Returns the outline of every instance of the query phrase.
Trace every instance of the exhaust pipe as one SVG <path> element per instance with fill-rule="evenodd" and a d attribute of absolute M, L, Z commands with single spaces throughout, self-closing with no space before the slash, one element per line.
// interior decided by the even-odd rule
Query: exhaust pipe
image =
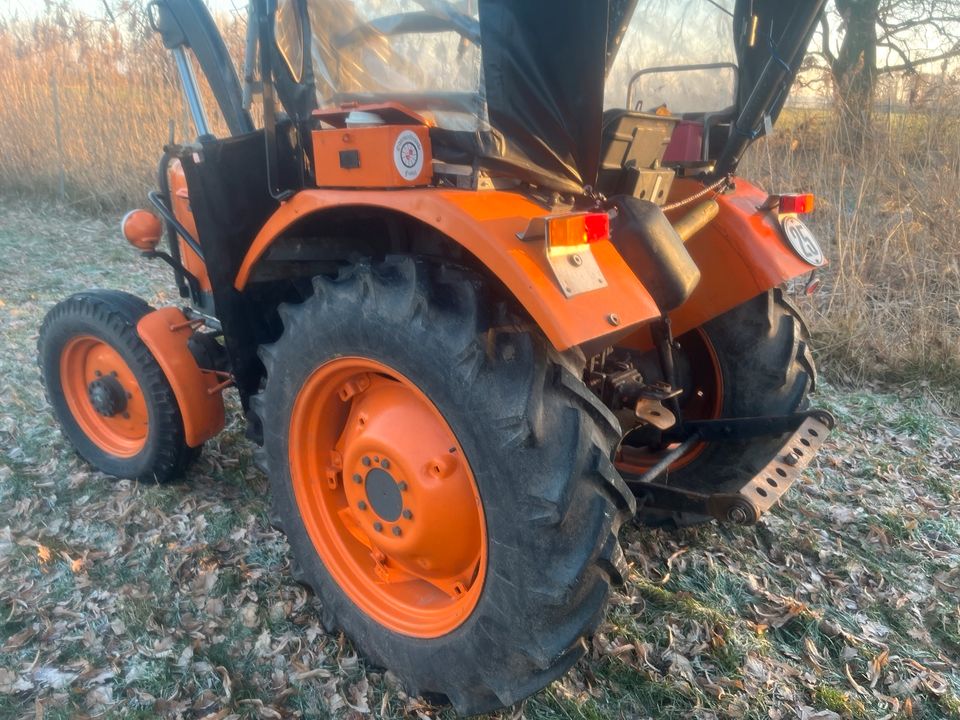
<path fill-rule="evenodd" d="M 672 224 L 674 229 L 684 243 L 685 243 L 714 219 L 719 214 L 719 205 L 715 200 L 711 199 L 698 204 L 688 213 Z"/>

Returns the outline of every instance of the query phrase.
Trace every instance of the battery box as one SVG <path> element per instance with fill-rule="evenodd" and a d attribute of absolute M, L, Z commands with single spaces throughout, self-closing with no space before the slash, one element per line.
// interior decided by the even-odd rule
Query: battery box
<path fill-rule="evenodd" d="M 428 126 L 416 114 L 394 104 L 380 106 L 363 106 L 364 113 L 374 113 L 383 123 L 359 127 L 349 127 L 347 120 L 352 109 L 346 108 L 328 111 L 317 111 L 314 115 L 323 124 L 312 132 L 317 187 L 384 188 L 414 187 L 428 185 L 432 178 L 432 158 Z"/>

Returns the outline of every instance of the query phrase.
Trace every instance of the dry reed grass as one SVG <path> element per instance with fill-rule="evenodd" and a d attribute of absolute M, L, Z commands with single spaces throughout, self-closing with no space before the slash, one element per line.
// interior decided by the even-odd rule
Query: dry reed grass
<path fill-rule="evenodd" d="M 61 6 L 32 21 L 0 22 L 0 89 L 7 101 L 0 104 L 0 192 L 49 196 L 86 209 L 116 211 L 141 204 L 147 191 L 155 185 L 157 161 L 172 129 L 179 142 L 194 136 L 171 57 L 134 6 L 114 22 L 95 19 Z M 242 48 L 243 26 L 233 15 L 222 26 L 230 48 Z M 222 129 L 222 120 L 211 112 L 211 126 Z M 216 107 L 210 99 L 207 108 Z"/>
<path fill-rule="evenodd" d="M 822 274 L 825 287 L 806 303 L 818 340 L 817 353 L 829 374 L 852 383 L 875 378 L 955 389 L 943 397 L 952 410 L 960 408 L 955 388 L 960 382 L 960 229 L 955 212 L 960 203 L 960 102 L 951 106 L 907 113 L 890 113 L 877 117 L 871 137 L 860 149 L 852 149 L 831 112 L 792 112 L 785 117 L 776 134 L 756 145 L 742 172 L 772 191 L 810 191 L 816 193 L 818 208 L 811 221 L 825 246 L 832 265 Z"/>
<path fill-rule="evenodd" d="M 960 386 L 960 230 L 954 216 L 960 200 L 960 101 L 951 109 L 882 117 L 872 141 L 857 152 L 836 132 L 836 120 L 830 112 L 788 112 L 775 135 L 753 148 L 742 173 L 770 189 L 815 191 L 820 206 L 811 221 L 833 262 L 823 274 L 824 289 L 806 305 L 814 321 L 821 363 L 833 377 L 854 382 L 872 378 Z M 191 134 L 169 55 L 142 23 L 142 15 L 131 9 L 118 24 L 99 22 L 59 7 L 36 21 L 0 23 L 0 91 L 7 101 L 0 105 L 0 192 L 61 197 L 68 204 L 112 213 L 139 204 L 154 181 L 156 160 L 173 122 L 179 140 Z M 242 46 L 243 21 L 231 16 L 225 24 L 228 43 L 236 54 Z M 54 89 L 59 96 L 62 140 L 58 151 Z"/>

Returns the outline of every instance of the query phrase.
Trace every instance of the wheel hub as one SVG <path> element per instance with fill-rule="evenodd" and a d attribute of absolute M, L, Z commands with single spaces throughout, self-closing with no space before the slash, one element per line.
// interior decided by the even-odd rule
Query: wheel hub
<path fill-rule="evenodd" d="M 353 602 L 367 614 L 394 631 L 417 637 L 437 637 L 453 630 L 470 615 L 482 591 L 486 565 L 486 535 L 482 504 L 471 469 L 455 436 L 442 414 L 415 384 L 383 364 L 363 358 L 345 357 L 327 362 L 307 378 L 299 392 L 291 416 L 289 449 L 291 478 L 299 511 L 319 557 Z"/>
<path fill-rule="evenodd" d="M 351 481 L 345 482 L 345 491 L 358 524 L 389 562 L 406 572 L 428 577 L 454 594 L 469 585 L 477 558 L 477 548 L 473 541 L 479 530 L 474 496 L 448 429 L 437 422 L 436 416 L 410 388 L 389 379 L 373 376 L 357 385 L 364 387 L 352 400 L 351 410 L 341 439 L 344 473 Z"/>
<path fill-rule="evenodd" d="M 111 417 L 125 411 L 127 403 L 127 394 L 123 387 L 114 375 L 99 377 L 88 385 L 88 398 L 95 411 L 105 417 Z"/>
<path fill-rule="evenodd" d="M 367 471 L 366 479 L 364 484 L 370 507 L 380 518 L 388 522 L 393 522 L 400 518 L 403 507 L 403 499 L 396 481 L 389 472 L 378 467 Z"/>

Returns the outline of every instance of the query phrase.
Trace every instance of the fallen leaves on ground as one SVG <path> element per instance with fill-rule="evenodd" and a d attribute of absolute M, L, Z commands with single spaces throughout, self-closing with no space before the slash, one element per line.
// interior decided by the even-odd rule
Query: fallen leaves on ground
<path fill-rule="evenodd" d="M 452 713 L 405 694 L 393 674 L 367 666 L 346 638 L 322 630 L 317 600 L 290 579 L 287 543 L 266 521 L 266 480 L 254 467 L 236 406 L 225 432 L 211 441 L 184 482 L 160 487 L 120 481 L 95 473 L 69 449 L 46 408 L 33 354 L 42 315 L 61 297 L 87 287 L 123 287 L 158 305 L 177 301 L 165 269 L 139 260 L 116 236 L 114 223 L 4 200 L 0 212 L 0 441 L 0 717 L 339 718 L 432 718 Z M 500 718 L 756 718 L 808 720 L 859 718 L 960 718 L 960 423 L 922 393 L 825 389 L 817 401 L 836 413 L 841 426 L 802 481 L 758 527 L 739 529 L 712 525 L 673 533 L 628 528 L 621 538 L 632 569 L 627 584 L 615 593 L 603 625 L 572 672 Z"/>

